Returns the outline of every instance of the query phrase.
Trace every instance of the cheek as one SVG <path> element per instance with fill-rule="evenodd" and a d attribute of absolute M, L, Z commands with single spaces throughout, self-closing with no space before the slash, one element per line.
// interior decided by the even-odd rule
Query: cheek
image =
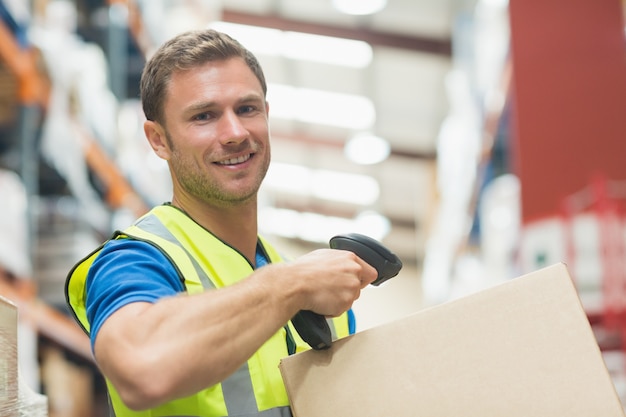
<path fill-rule="evenodd" d="M 205 126 L 201 127 L 193 126 L 185 130 L 177 132 L 174 141 L 174 147 L 178 150 L 179 154 L 187 154 L 189 158 L 193 158 L 200 157 L 200 155 L 206 153 L 206 150 L 210 148 L 212 143 L 214 142 L 213 138 L 213 134 L 210 128 Z"/>

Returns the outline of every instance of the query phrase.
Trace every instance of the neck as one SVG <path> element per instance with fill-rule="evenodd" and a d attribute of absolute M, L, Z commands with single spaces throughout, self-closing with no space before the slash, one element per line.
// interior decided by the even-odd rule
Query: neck
<path fill-rule="evenodd" d="M 195 205 L 193 204 L 182 204 L 174 198 L 171 203 L 184 211 L 199 224 L 208 230 L 222 240 L 242 253 L 253 265 L 255 265 L 256 249 L 258 229 L 257 228 L 257 206 L 256 201 L 234 206 L 225 207 L 212 205 L 205 203 Z"/>

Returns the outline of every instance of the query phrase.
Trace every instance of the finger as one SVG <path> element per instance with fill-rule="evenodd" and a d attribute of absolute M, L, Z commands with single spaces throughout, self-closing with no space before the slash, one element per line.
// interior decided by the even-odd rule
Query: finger
<path fill-rule="evenodd" d="M 378 271 L 372 266 L 368 264 L 364 261 L 362 261 L 363 268 L 359 276 L 361 284 L 361 288 L 363 288 L 370 284 L 376 280 L 378 276 Z"/>

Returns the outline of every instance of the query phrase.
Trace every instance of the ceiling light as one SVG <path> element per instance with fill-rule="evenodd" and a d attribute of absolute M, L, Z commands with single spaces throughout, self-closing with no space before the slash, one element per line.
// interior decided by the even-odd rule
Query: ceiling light
<path fill-rule="evenodd" d="M 316 170 L 313 174 L 312 192 L 314 196 L 323 199 L 356 204 L 367 206 L 376 202 L 380 193 L 378 182 L 372 177 L 366 175 L 354 174 L 325 170 Z"/>
<path fill-rule="evenodd" d="M 301 218 L 300 213 L 294 210 L 286 209 L 280 209 L 272 207 L 263 207 L 259 213 L 259 227 L 262 232 L 289 238 L 299 238 L 299 226 L 301 222 Z"/>
<path fill-rule="evenodd" d="M 391 149 L 388 141 L 375 135 L 368 133 L 360 133 L 349 139 L 344 148 L 344 153 L 348 159 L 356 163 L 365 165 L 374 164 L 384 161 L 389 156 Z"/>
<path fill-rule="evenodd" d="M 315 170 L 300 165 L 272 162 L 264 182 L 263 187 L 271 190 L 322 199 L 359 205 L 368 206 L 376 202 L 380 193 L 380 188 L 378 182 L 370 176 L 326 170 Z"/>
<path fill-rule="evenodd" d="M 260 231 L 264 234 L 271 234 L 288 238 L 297 238 L 312 242 L 327 244 L 332 236 L 343 233 L 360 233 L 381 241 L 390 231 L 390 223 L 388 219 L 378 213 L 370 212 L 362 216 L 360 215 L 355 218 L 347 218 L 332 216 L 326 216 L 318 213 L 306 212 L 299 212 L 295 210 L 269 207 L 262 207 L 259 213 L 260 222 Z"/>
<path fill-rule="evenodd" d="M 343 233 L 350 229 L 351 219 L 343 218 L 332 216 L 327 216 L 316 213 L 304 212 L 300 214 L 300 220 L 299 237 L 305 240 L 316 242 L 328 242 L 331 237 L 339 233 Z"/>
<path fill-rule="evenodd" d="M 294 87 L 280 84 L 269 84 L 268 89 L 268 101 L 270 105 L 270 117 L 294 120 L 310 123 L 328 125 L 357 130 L 366 130 L 371 128 L 375 122 L 376 114 L 373 102 L 368 98 L 364 96 L 332 92 L 328 91 Z"/>
<path fill-rule="evenodd" d="M 217 21 L 209 24 L 210 28 L 226 33 L 237 40 L 253 53 L 272 56 L 277 56 L 281 55 L 283 34 L 282 30 L 268 28 Z"/>
<path fill-rule="evenodd" d="M 338 10 L 343 13 L 354 15 L 367 15 L 376 13 L 380 11 L 385 8 L 387 1 L 385 0 L 333 0 L 333 6 Z"/>
<path fill-rule="evenodd" d="M 367 42 L 355 40 L 288 31 L 284 32 L 280 30 L 225 22 L 212 22 L 209 26 L 214 29 L 224 32 L 235 38 L 256 55 L 281 56 L 292 59 L 317 62 L 353 68 L 365 68 L 371 63 L 373 55 L 372 48 Z"/>
<path fill-rule="evenodd" d="M 354 220 L 354 230 L 358 232 L 379 240 L 388 235 L 391 229 L 391 223 L 389 219 L 376 211 L 366 211 L 359 214 Z"/>
<path fill-rule="evenodd" d="M 312 179 L 312 169 L 300 165 L 272 162 L 263 183 L 263 188 L 265 188 L 297 195 L 306 195 L 310 194 L 311 183 Z"/>
<path fill-rule="evenodd" d="M 319 62 L 347 67 L 360 68 L 365 68 L 371 63 L 373 55 L 372 48 L 369 44 L 363 41 L 294 32 L 284 32 L 283 56 L 293 59 Z"/>

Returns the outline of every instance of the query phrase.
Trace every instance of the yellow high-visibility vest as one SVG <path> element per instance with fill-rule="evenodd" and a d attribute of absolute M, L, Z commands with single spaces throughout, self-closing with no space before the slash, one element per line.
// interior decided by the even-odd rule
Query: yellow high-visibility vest
<path fill-rule="evenodd" d="M 288 399 L 278 366 L 281 359 L 289 355 L 287 340 L 295 342 L 295 352 L 309 349 L 289 322 L 269 339 L 240 369 L 220 383 L 188 397 L 178 399 L 147 411 L 132 411 L 124 404 L 112 384 L 107 380 L 110 401 L 116 417 L 162 417 L 166 416 L 211 417 L 241 416 L 284 417 L 291 416 Z M 170 205 L 162 205 L 154 208 L 124 231 L 115 233 L 112 239 L 134 239 L 147 242 L 159 249 L 169 258 L 179 274 L 188 293 L 193 294 L 229 286 L 247 277 L 253 272 L 253 268 L 244 256 L 209 232 L 180 210 Z M 68 276 L 66 284 L 66 300 L 79 325 L 89 334 L 90 328 L 86 313 L 86 282 L 88 270 L 102 249 L 103 244 L 73 267 Z M 347 314 L 328 321 L 335 340 L 349 333 Z M 284 261 L 278 252 L 263 239 L 258 238 L 271 263 Z"/>

